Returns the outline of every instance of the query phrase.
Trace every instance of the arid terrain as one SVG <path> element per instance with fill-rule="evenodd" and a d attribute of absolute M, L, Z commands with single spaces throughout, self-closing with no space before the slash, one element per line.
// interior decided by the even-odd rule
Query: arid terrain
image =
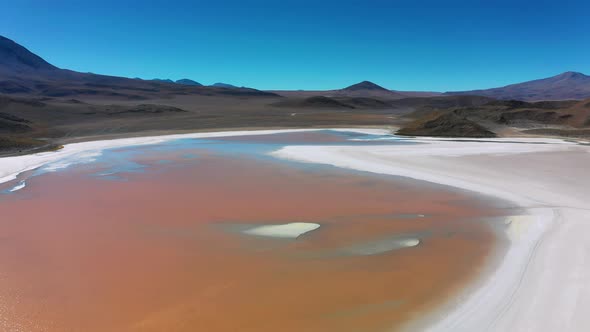
<path fill-rule="evenodd" d="M 454 95 L 425 92 L 409 92 L 389 90 L 367 81 L 338 90 L 322 91 L 262 91 L 223 84 L 203 86 L 185 81 L 149 80 L 132 79 L 77 72 L 57 68 L 20 45 L 0 36 L 0 153 L 6 155 L 58 148 L 62 144 L 75 141 L 111 137 L 238 128 L 271 128 L 360 126 L 401 127 L 400 134 L 441 136 L 488 137 L 511 135 L 556 135 L 570 137 L 587 137 L 589 133 L 590 99 L 579 101 L 567 100 L 530 103 L 503 99 L 510 95 L 481 93 L 476 91 Z M 569 87 L 581 83 L 576 93 L 567 97 L 590 97 L 586 92 L 584 75 L 571 73 L 560 76 L 559 84 Z M 534 88 L 553 91 L 554 86 L 536 83 Z"/>

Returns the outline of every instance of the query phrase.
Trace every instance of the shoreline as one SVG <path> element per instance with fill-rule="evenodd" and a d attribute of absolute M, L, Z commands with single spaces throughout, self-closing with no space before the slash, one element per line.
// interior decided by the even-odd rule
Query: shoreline
<path fill-rule="evenodd" d="M 89 154 L 100 154 L 103 150 L 126 147 L 129 146 L 150 145 L 178 139 L 204 138 L 257 135 L 279 133 L 300 132 L 335 129 L 335 130 L 374 134 L 376 133 L 381 134 L 388 133 L 388 130 L 371 128 L 305 128 L 301 129 L 274 129 L 252 130 L 224 131 L 217 131 L 162 135 L 152 136 L 143 136 L 96 140 L 86 140 L 74 143 L 66 144 L 59 150 L 12 156 L 0 157 L 0 184 L 17 179 L 19 174 L 36 169 L 50 163 L 58 161 L 66 158 L 83 157 Z"/>
<path fill-rule="evenodd" d="M 288 146 L 272 153 L 275 157 L 302 162 L 323 164 L 375 173 L 407 177 L 476 192 L 506 200 L 527 211 L 527 215 L 514 216 L 508 235 L 511 242 L 504 255 L 491 262 L 485 274 L 455 298 L 421 319 L 409 323 L 408 329 L 431 331 L 495 331 L 520 330 L 551 331 L 564 328 L 569 331 L 584 331 L 590 327 L 590 318 L 585 317 L 583 306 L 578 307 L 577 302 L 590 302 L 590 286 L 583 285 L 583 280 L 566 284 L 580 274 L 590 274 L 590 267 L 584 264 L 587 258 L 583 250 L 579 249 L 573 265 L 571 259 L 560 260 L 562 255 L 567 256 L 573 238 L 581 238 L 590 231 L 590 227 L 576 221 L 590 217 L 590 209 L 583 199 L 590 186 L 590 181 L 567 178 L 566 185 L 561 184 L 562 179 L 547 178 L 547 173 L 560 170 L 572 178 L 582 175 L 578 169 L 568 173 L 573 164 L 560 154 L 574 154 L 582 161 L 590 161 L 590 147 L 557 139 L 524 138 L 474 139 L 405 138 L 420 145 L 391 146 Z M 67 144 L 59 151 L 0 158 L 0 183 L 14 180 L 22 173 L 65 158 L 74 158 L 110 149 L 128 146 L 155 144 L 176 139 L 250 135 L 321 130 L 330 128 L 228 131 L 125 138 Z M 530 167 L 527 174 L 514 171 L 511 159 L 518 159 L 518 163 Z M 332 128 L 367 133 L 390 133 L 386 130 Z M 568 312 L 554 312 L 559 307 L 570 308 Z M 546 272 L 547 267 L 553 268 L 561 273 Z M 553 290 L 543 291 L 553 284 Z M 546 256 L 550 256 L 551 262 L 546 262 Z M 585 243 L 577 243 L 586 249 Z M 570 318 L 564 321 L 563 314 Z"/>
<path fill-rule="evenodd" d="M 577 245 L 585 249 L 585 244 L 573 242 L 571 238 L 590 230 L 580 219 L 590 217 L 590 209 L 580 194 L 589 193 L 590 183 L 582 170 L 574 166 L 575 160 L 568 161 L 568 157 L 578 158 L 580 162 L 590 162 L 590 148 L 563 140 L 533 138 L 477 139 L 462 140 L 429 138 L 412 139 L 422 145 L 369 147 L 289 146 L 273 153 L 274 157 L 303 162 L 327 164 L 337 167 L 412 178 L 472 191 L 506 200 L 525 210 L 526 214 L 511 217 L 507 233 L 510 243 L 504 255 L 491 260 L 486 272 L 457 296 L 436 310 L 407 325 L 407 330 L 440 331 L 552 331 L 563 329 L 570 331 L 586 331 L 590 326 L 590 320 L 583 314 L 584 308 L 576 303 L 590 300 L 590 288 L 579 281 L 579 275 L 590 274 L 590 266 L 584 263 L 588 256 L 581 248 L 574 265 L 568 258 L 569 247 Z M 561 239 L 550 235 L 566 232 Z M 561 290 L 569 295 L 563 297 Z"/>
<path fill-rule="evenodd" d="M 370 125 L 361 125 L 357 126 L 352 124 L 350 125 L 334 125 L 302 126 L 270 126 L 228 127 L 193 129 L 167 129 L 155 130 L 133 131 L 120 133 L 98 134 L 84 136 L 80 136 L 48 138 L 28 137 L 46 143 L 41 146 L 25 148 L 20 151 L 14 151 L 6 150 L 0 151 L 0 159 L 8 157 L 12 157 L 28 155 L 40 153 L 57 151 L 67 145 L 77 143 L 133 138 L 158 137 L 176 135 L 189 135 L 206 133 L 206 134 L 222 132 L 271 131 L 313 130 L 348 129 L 353 128 L 361 130 L 381 130 L 386 126 Z M 396 131 L 400 127 L 388 124 L 387 129 L 390 133 Z"/>

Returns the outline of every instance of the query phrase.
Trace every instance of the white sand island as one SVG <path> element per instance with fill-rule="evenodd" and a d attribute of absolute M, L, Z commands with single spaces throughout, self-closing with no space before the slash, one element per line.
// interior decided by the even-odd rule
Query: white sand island
<path fill-rule="evenodd" d="M 282 224 L 272 225 L 264 225 L 251 228 L 242 232 L 249 235 L 251 235 L 278 238 L 287 238 L 294 239 L 304 234 L 312 231 L 317 229 L 321 226 L 316 223 L 295 222 L 293 223 Z"/>

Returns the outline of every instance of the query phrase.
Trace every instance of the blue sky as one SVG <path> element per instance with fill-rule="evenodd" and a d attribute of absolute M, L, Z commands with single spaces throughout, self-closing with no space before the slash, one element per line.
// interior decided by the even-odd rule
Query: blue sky
<path fill-rule="evenodd" d="M 206 84 L 224 82 L 264 89 L 328 89 L 339 88 L 364 80 L 369 80 L 392 89 L 446 91 L 494 87 L 557 74 L 564 71 L 579 71 L 590 75 L 590 1 L 497 0 L 399 1 L 310 1 L 306 0 L 260 1 L 159 1 L 70 1 L 20 0 L 3 3 L 0 34 L 18 42 L 57 66 L 79 71 L 130 77 L 153 78 L 190 78 Z"/>

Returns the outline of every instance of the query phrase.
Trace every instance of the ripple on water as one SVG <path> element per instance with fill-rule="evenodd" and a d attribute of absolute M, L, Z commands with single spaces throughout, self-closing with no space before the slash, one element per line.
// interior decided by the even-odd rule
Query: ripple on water
<path fill-rule="evenodd" d="M 413 237 L 397 237 L 391 238 L 378 240 L 359 244 L 347 247 L 340 250 L 340 252 L 348 255 L 352 255 L 365 256 L 382 254 L 388 252 L 401 249 L 414 247 L 418 246 L 421 242 L 419 238 Z"/>

